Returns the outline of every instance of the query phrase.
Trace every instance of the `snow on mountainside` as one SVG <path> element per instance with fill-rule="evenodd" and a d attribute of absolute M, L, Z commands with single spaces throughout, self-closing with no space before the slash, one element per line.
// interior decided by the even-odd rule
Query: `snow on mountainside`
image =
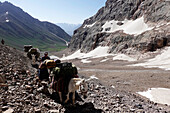
<path fill-rule="evenodd" d="M 78 29 L 74 31 L 74 34 L 71 40 L 69 48 L 73 51 L 79 50 L 79 49 L 83 52 L 88 52 L 94 49 L 99 46 L 109 46 L 108 53 L 117 53 L 136 54 L 136 52 L 143 53 L 143 52 L 154 51 L 160 48 L 170 45 L 170 11 L 169 13 L 170 7 L 170 1 L 164 0 L 107 0 L 106 5 L 103 7 L 93 16 L 84 21 L 83 25 Z"/>
<path fill-rule="evenodd" d="M 170 47 L 168 47 L 161 51 L 162 53 L 158 55 L 154 58 L 150 59 L 143 63 L 135 64 L 132 66 L 142 66 L 148 68 L 152 68 L 156 67 L 157 69 L 157 67 L 162 69 L 169 70 L 170 70 L 170 59 L 169 61 L 170 57 L 170 54 L 169 56 L 170 51 Z"/>
<path fill-rule="evenodd" d="M 103 30 L 102 32 L 106 32 L 109 33 L 118 31 L 123 30 L 124 33 L 132 35 L 135 34 L 133 35 L 138 35 L 148 30 L 154 29 L 152 28 L 154 27 L 150 27 L 144 22 L 144 18 L 143 16 L 135 20 L 128 20 L 126 19 L 123 21 L 120 22 L 124 25 L 118 26 L 120 25 L 117 25 L 119 21 L 114 21 L 116 20 L 109 21 L 107 22 L 102 26 Z M 111 30 L 106 30 L 109 29 Z"/>

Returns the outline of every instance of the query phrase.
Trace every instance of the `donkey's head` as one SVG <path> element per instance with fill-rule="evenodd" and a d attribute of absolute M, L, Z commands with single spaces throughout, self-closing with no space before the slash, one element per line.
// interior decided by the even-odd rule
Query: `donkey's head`
<path fill-rule="evenodd" d="M 87 95 L 88 87 L 86 82 L 85 79 L 81 79 L 75 84 L 79 86 L 79 92 L 84 96 L 82 97 L 87 98 Z"/>

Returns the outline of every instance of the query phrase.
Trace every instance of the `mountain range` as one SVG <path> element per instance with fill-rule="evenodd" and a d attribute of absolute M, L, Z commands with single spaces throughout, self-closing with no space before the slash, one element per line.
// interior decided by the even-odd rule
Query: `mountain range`
<path fill-rule="evenodd" d="M 98 12 L 93 16 L 85 20 L 81 27 L 74 31 L 74 34 L 71 40 L 69 48 L 73 51 L 79 50 L 79 49 L 83 52 L 88 52 L 100 46 L 108 46 L 109 48 L 108 53 L 119 53 L 136 54 L 137 52 L 142 53 L 150 51 L 155 51 L 160 48 L 162 48 L 166 46 L 170 46 L 170 0 L 107 0 L 104 7 L 98 10 Z"/>
<path fill-rule="evenodd" d="M 66 46 L 67 42 L 69 42 L 71 38 L 63 29 L 56 25 L 48 22 L 42 22 L 37 19 L 33 18 L 32 16 L 25 12 L 20 8 L 15 6 L 12 4 L 8 2 L 5 2 L 1 3 L 0 1 L 0 39 L 4 39 L 6 44 L 16 48 L 21 49 L 23 48 L 23 45 L 30 45 L 30 44 L 36 47 L 40 48 L 40 50 L 47 51 L 47 50 L 51 51 L 55 51 L 60 50 L 67 47 Z"/>
<path fill-rule="evenodd" d="M 64 32 L 65 30 L 67 34 L 68 33 L 71 37 L 73 34 L 74 30 L 75 30 L 81 26 L 81 24 L 76 24 L 62 23 L 57 23 L 56 25 L 60 26 L 63 30 L 64 28 Z"/>

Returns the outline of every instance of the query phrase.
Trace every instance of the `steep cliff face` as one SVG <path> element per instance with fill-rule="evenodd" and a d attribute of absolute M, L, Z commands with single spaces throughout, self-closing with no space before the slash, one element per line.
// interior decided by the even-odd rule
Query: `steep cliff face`
<path fill-rule="evenodd" d="M 95 15 L 84 21 L 83 25 L 79 29 L 75 30 L 69 48 L 73 51 L 80 49 L 83 52 L 88 52 L 99 46 L 109 46 L 110 48 L 108 52 L 113 53 L 122 52 L 129 53 L 129 55 L 132 51 L 153 51 L 159 48 L 170 45 L 170 18 L 170 0 L 107 0 L 105 6 L 100 9 Z"/>

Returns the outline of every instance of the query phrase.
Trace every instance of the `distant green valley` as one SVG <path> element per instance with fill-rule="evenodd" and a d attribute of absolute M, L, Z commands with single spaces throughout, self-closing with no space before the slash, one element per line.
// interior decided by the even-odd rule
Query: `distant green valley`
<path fill-rule="evenodd" d="M 47 22 L 42 22 L 37 19 L 34 18 L 24 11 L 18 7 L 15 6 L 8 2 L 1 3 L 0 1 L 0 40 L 4 39 L 5 40 L 5 44 L 16 48 L 22 50 L 24 45 L 33 45 L 33 47 L 37 47 L 38 48 L 42 51 L 59 51 L 64 49 L 68 46 L 66 46 L 66 42 L 69 42 L 71 38 L 65 31 L 58 26 L 54 24 Z"/>

